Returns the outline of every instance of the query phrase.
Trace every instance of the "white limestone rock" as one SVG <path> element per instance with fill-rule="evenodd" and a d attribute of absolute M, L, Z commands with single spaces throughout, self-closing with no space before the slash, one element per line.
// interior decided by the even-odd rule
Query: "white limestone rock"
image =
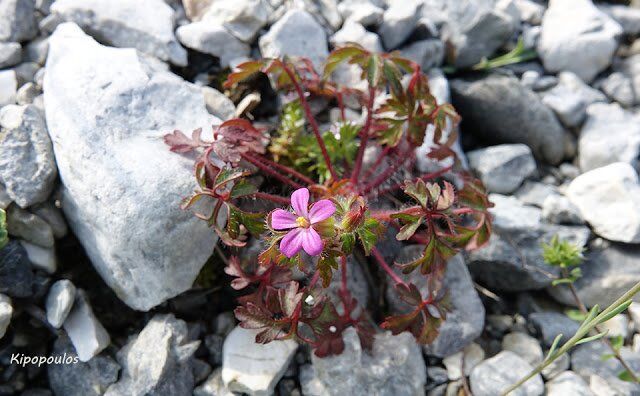
<path fill-rule="evenodd" d="M 44 83 L 46 117 L 63 186 L 61 202 L 68 221 L 83 245 L 94 266 L 105 281 L 125 303 L 138 310 L 147 310 L 190 288 L 200 269 L 210 255 L 217 238 L 205 223 L 179 208 L 181 200 L 192 192 L 195 186 L 192 160 L 170 152 L 161 139 L 164 134 L 176 128 L 187 131 L 221 122 L 207 113 L 201 90 L 168 72 L 155 69 L 133 50 L 104 47 L 86 35 L 74 24 L 62 24 L 50 38 L 50 48 Z"/>
<path fill-rule="evenodd" d="M 86 294 L 82 290 L 78 290 L 76 294 L 72 309 L 63 324 L 63 327 L 70 339 L 81 362 L 86 362 L 98 354 L 110 344 L 110 336 L 96 317 L 93 312 Z"/>

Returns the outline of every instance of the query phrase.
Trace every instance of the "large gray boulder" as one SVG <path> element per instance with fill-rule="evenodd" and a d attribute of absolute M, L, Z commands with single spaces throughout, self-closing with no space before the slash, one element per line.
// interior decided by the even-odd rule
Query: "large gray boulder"
<path fill-rule="evenodd" d="M 562 143 L 564 139 L 564 131 L 551 110 L 543 104 L 538 96 L 520 84 L 517 78 L 493 75 L 486 78 L 475 80 L 452 80 L 451 85 L 453 103 L 463 119 L 463 128 L 468 125 L 471 132 L 482 138 L 494 143 L 523 143 L 529 146 L 537 158 L 556 165 L 562 160 L 564 153 L 564 148 Z"/>
<path fill-rule="evenodd" d="M 187 62 L 186 50 L 180 46 L 174 35 L 174 11 L 164 0 L 111 0 L 107 1 L 97 0 L 57 0 L 51 7 L 52 14 L 65 21 L 75 22 L 98 40 L 119 47 L 135 48 L 142 52 L 180 66 L 186 66 Z"/>
<path fill-rule="evenodd" d="M 546 70 L 553 72 L 565 70 L 573 72 L 588 83 L 601 71 L 607 68 L 611 62 L 614 52 L 618 46 L 617 37 L 622 34 L 622 27 L 615 21 L 603 12 L 597 9 L 591 0 L 551 0 L 543 18 L 541 35 L 538 44 L 538 53 L 542 59 Z"/>
<path fill-rule="evenodd" d="M 210 255 L 217 238 L 205 224 L 179 208 L 181 200 L 192 192 L 195 186 L 192 160 L 170 153 L 162 140 L 162 135 L 175 128 L 188 131 L 197 127 L 206 127 L 218 121 L 207 113 L 200 89 L 165 71 L 155 71 L 140 58 L 135 50 L 104 47 L 85 34 L 75 24 L 62 24 L 50 38 L 50 48 L 44 83 L 46 117 L 63 185 L 62 205 L 68 220 L 100 275 L 124 302 L 137 310 L 147 310 L 190 288 L 201 267 Z"/>
<path fill-rule="evenodd" d="M 357 334 L 353 328 L 349 328 L 343 333 L 345 345 L 345 349 L 342 354 L 323 358 L 312 356 L 312 364 L 301 367 L 300 380 L 303 394 L 311 396 L 374 395 L 384 396 L 407 395 L 418 395 L 423 394 L 427 379 L 427 372 L 420 348 L 411 334 L 404 333 L 394 336 L 387 332 L 376 335 L 371 354 L 362 350 Z"/>

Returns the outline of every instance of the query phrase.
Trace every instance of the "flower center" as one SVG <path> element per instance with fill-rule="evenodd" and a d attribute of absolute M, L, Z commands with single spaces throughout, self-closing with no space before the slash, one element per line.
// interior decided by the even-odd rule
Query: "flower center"
<path fill-rule="evenodd" d="M 305 218 L 301 216 L 296 219 L 296 225 L 297 223 L 298 227 L 305 228 L 309 228 L 310 224 L 308 220 Z"/>

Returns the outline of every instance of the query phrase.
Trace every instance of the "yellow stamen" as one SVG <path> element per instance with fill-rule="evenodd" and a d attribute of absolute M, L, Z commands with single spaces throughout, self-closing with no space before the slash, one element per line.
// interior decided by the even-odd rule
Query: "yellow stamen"
<path fill-rule="evenodd" d="M 308 228 L 310 225 L 309 221 L 306 218 L 302 217 L 298 217 L 296 220 L 296 225 L 297 223 L 298 227 L 304 228 Z"/>

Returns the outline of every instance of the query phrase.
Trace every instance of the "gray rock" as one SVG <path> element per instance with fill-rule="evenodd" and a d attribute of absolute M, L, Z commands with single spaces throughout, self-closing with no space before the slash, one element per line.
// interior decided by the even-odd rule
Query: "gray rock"
<path fill-rule="evenodd" d="M 515 191 L 527 177 L 531 176 L 536 170 L 536 164 L 529 147 L 523 144 L 504 144 L 475 150 L 467 153 L 467 157 L 471 167 L 478 175 L 486 187 L 488 191 L 507 194 Z"/>
<path fill-rule="evenodd" d="M 585 262 L 581 265 L 582 275 L 574 284 L 581 299 L 586 306 L 591 307 L 597 304 L 601 307 L 607 307 L 628 290 L 636 283 L 640 281 L 640 269 L 637 264 L 640 259 L 640 248 L 632 245 L 614 244 L 603 243 L 601 246 L 597 246 L 590 249 L 586 256 Z M 573 298 L 568 288 L 560 286 L 549 289 L 549 293 L 557 300 L 563 304 L 575 306 Z M 636 297 L 636 302 L 640 297 Z"/>
<path fill-rule="evenodd" d="M 3 294 L 0 294 L 0 339 L 3 338 L 10 323 L 13 312 L 13 308 L 11 303 L 11 299 Z"/>
<path fill-rule="evenodd" d="M 30 208 L 31 212 L 47 222 L 51 227 L 55 238 L 58 239 L 62 238 L 68 234 L 68 227 L 60 210 L 51 202 L 45 202 Z"/>
<path fill-rule="evenodd" d="M 508 351 L 503 351 L 493 357 L 486 360 L 477 366 L 472 372 L 470 378 L 470 384 L 472 392 L 476 396 L 494 396 L 500 394 L 521 378 L 526 375 L 532 370 L 532 366 L 525 360 L 512 352 Z M 544 390 L 544 385 L 539 374 L 536 374 L 533 378 L 526 382 L 520 387 L 511 393 L 514 396 L 535 396 L 542 395 Z"/>
<path fill-rule="evenodd" d="M 439 357 L 445 357 L 457 352 L 473 341 L 481 334 L 484 324 L 485 310 L 475 290 L 464 260 L 461 255 L 457 255 L 448 262 L 442 287 L 447 290 L 450 300 L 451 310 L 448 314 L 446 320 L 441 326 L 437 337 L 431 344 L 423 346 L 425 353 Z M 409 307 L 403 301 L 399 299 L 393 287 L 388 287 L 386 296 L 391 309 L 396 313 L 407 313 Z M 425 248 L 419 245 L 405 246 L 400 252 L 396 260 L 399 263 L 406 263 L 418 257 Z M 410 274 L 408 280 L 413 283 L 426 295 L 428 291 L 427 278 L 417 270 Z"/>
<path fill-rule="evenodd" d="M 417 24 L 422 6 L 419 1 L 411 0 L 399 2 L 392 2 L 389 7 L 384 11 L 383 20 L 378 30 L 386 50 L 392 50 L 398 48 L 409 36 L 415 28 Z"/>
<path fill-rule="evenodd" d="M 102 396 L 108 387 L 117 380 L 120 367 L 113 359 L 105 354 L 101 354 L 86 362 L 78 361 L 70 363 L 66 362 L 64 364 L 58 363 L 47 365 L 47 369 L 50 386 L 56 396 Z M 67 357 L 76 358 L 75 350 L 67 337 L 61 336 L 56 341 L 53 348 L 52 356 L 62 359 Z"/>
<path fill-rule="evenodd" d="M 585 381 L 577 374 L 571 371 L 565 371 L 546 384 L 546 396 L 564 396 L 568 395 L 579 396 L 592 396 L 594 395 Z"/>
<path fill-rule="evenodd" d="M 525 181 L 521 188 L 516 191 L 515 196 L 524 204 L 536 206 L 542 208 L 547 197 L 553 195 L 560 195 L 558 189 L 554 186 L 538 182 L 529 181 Z"/>
<path fill-rule="evenodd" d="M 117 49 L 101 46 L 72 24 L 63 24 L 51 37 L 45 84 L 46 116 L 63 185 L 61 203 L 68 221 L 99 273 L 122 300 L 135 309 L 146 310 L 190 288 L 200 269 L 209 256 L 217 238 L 205 223 L 179 208 L 179 202 L 195 188 L 192 160 L 168 151 L 161 138 L 166 132 L 176 128 L 187 131 L 200 127 L 206 128 L 219 120 L 207 113 L 201 90 L 165 71 L 155 70 L 131 49 Z"/>
<path fill-rule="evenodd" d="M 0 111 L 0 125 L 2 129 L 0 133 L 0 180 L 5 186 L 10 197 L 19 205 L 24 208 L 45 201 L 53 190 L 57 172 L 53 151 L 43 115 L 35 106 L 29 105 L 22 106 L 11 105 L 3 107 Z"/>
<path fill-rule="evenodd" d="M 344 24 L 342 28 L 335 33 L 329 38 L 329 42 L 335 47 L 343 46 L 348 43 L 355 43 L 362 46 L 369 51 L 376 52 L 384 52 L 380 38 L 376 33 L 368 32 L 361 24 L 350 22 Z"/>
<path fill-rule="evenodd" d="M 573 349 L 571 355 L 571 364 L 572 370 L 583 378 L 588 378 L 593 375 L 597 375 L 606 381 L 610 388 L 614 390 L 613 394 L 630 395 L 635 395 L 640 393 L 640 385 L 630 382 L 622 381 L 617 377 L 624 369 L 617 359 L 610 359 L 603 361 L 602 356 L 610 353 L 609 348 L 601 342 L 590 342 L 578 346 Z M 640 355 L 631 351 L 628 347 L 622 347 L 620 353 L 625 360 L 636 373 L 640 370 Z"/>
<path fill-rule="evenodd" d="M 199 386 L 195 388 L 193 392 L 193 396 L 235 396 L 236 394 L 228 389 L 224 384 L 222 380 L 221 373 L 221 369 L 219 368 L 212 372 L 205 382 Z"/>
<path fill-rule="evenodd" d="M 6 294 L 12 297 L 22 298 L 31 296 L 33 294 L 32 289 L 34 278 L 30 263 L 26 252 L 19 242 L 11 239 L 8 244 L 0 250 L 0 293 Z"/>
<path fill-rule="evenodd" d="M 14 104 L 18 86 L 17 76 L 15 70 L 0 70 L 0 106 L 4 106 L 10 104 Z"/>
<path fill-rule="evenodd" d="M 470 21 L 463 22 L 456 19 L 455 13 L 449 15 L 450 20 L 447 26 L 450 30 L 445 30 L 444 35 L 445 39 L 450 42 L 454 49 L 454 65 L 459 68 L 469 67 L 479 62 L 484 58 L 488 58 L 510 38 L 514 31 L 514 27 L 511 18 L 506 14 L 494 9 L 487 9 L 472 16 Z M 468 2 L 465 4 L 460 3 L 461 8 L 472 3 Z"/>
<path fill-rule="evenodd" d="M 549 242 L 556 234 L 580 246 L 585 246 L 590 233 L 588 227 L 578 226 L 564 226 L 541 223 L 541 210 L 535 207 L 524 205 L 515 198 L 491 194 L 490 199 L 496 206 L 489 211 L 494 215 L 493 234 L 487 245 L 480 249 L 468 253 L 469 269 L 476 280 L 492 289 L 508 291 L 520 291 L 540 289 L 550 285 L 554 276 L 558 276 L 558 268 L 547 265 L 543 260 L 541 242 Z"/>
<path fill-rule="evenodd" d="M 563 130 L 551 110 L 546 107 L 534 93 L 522 86 L 516 78 L 493 75 L 483 79 L 474 81 L 452 80 L 451 85 L 454 105 L 465 121 L 471 126 L 473 132 L 493 143 L 523 143 L 529 146 L 536 157 L 553 164 L 559 163 L 563 158 L 564 150 L 561 144 L 564 134 Z"/>
<path fill-rule="evenodd" d="M 542 349 L 538 341 L 534 338 L 523 332 L 513 332 L 504 336 L 502 343 L 502 349 L 513 352 L 528 362 L 530 365 L 535 366 L 542 362 L 544 357 Z"/>
<path fill-rule="evenodd" d="M 228 67 L 234 59 L 247 57 L 250 51 L 250 47 L 227 31 L 224 27 L 213 25 L 206 21 L 200 21 L 179 27 L 175 33 L 182 44 L 189 48 L 218 57 L 220 60 L 221 67 Z"/>
<path fill-rule="evenodd" d="M 343 333 L 345 344 L 345 351 L 339 355 L 323 358 L 312 356 L 312 364 L 301 367 L 300 380 L 303 394 L 311 396 L 323 396 L 356 394 L 385 396 L 400 395 L 414 395 L 423 394 L 427 379 L 425 364 L 419 347 L 415 342 L 413 336 L 408 333 L 402 333 L 397 336 L 392 336 L 389 332 L 381 333 L 376 336 L 371 354 L 362 350 L 356 333 L 353 328 L 349 328 Z"/>
<path fill-rule="evenodd" d="M 338 4 L 338 9 L 344 20 L 345 25 L 352 22 L 358 23 L 366 27 L 375 26 L 382 22 L 384 10 L 380 7 L 367 0 L 346 0 Z"/>
<path fill-rule="evenodd" d="M 454 381 L 460 379 L 462 376 L 464 367 L 464 377 L 469 376 L 473 369 L 485 359 L 485 352 L 477 343 L 471 343 L 461 351 L 453 354 L 444 358 L 442 363 L 446 367 L 448 380 Z"/>
<path fill-rule="evenodd" d="M 87 296 L 84 291 L 78 290 L 75 296 L 72 309 L 63 324 L 63 327 L 70 339 L 81 362 L 86 362 L 98 354 L 110 344 L 110 339 L 109 335 L 100 322 L 95 316 L 91 307 Z"/>
<path fill-rule="evenodd" d="M 568 2 L 561 0 L 551 0 L 542 20 L 542 31 L 538 46 L 538 53 L 542 59 L 546 70 L 553 72 L 565 70 L 572 71 L 585 81 L 589 82 L 601 71 L 608 67 L 618 44 L 616 39 L 622 32 L 621 26 L 594 6 L 591 0 L 579 0 Z"/>
<path fill-rule="evenodd" d="M 566 127 L 575 127 L 581 124 L 585 118 L 587 106 L 597 102 L 606 102 L 605 95 L 587 85 L 575 74 L 571 72 L 560 72 L 558 80 L 558 84 L 542 95 L 542 102 L 551 108 Z"/>
<path fill-rule="evenodd" d="M 529 315 L 528 319 L 539 332 L 546 347 L 550 347 L 555 339 L 560 334 L 562 334 L 561 342 L 565 342 L 571 338 L 578 329 L 580 324 L 561 313 L 553 312 L 536 312 Z"/>
<path fill-rule="evenodd" d="M 28 82 L 19 88 L 16 94 L 16 103 L 20 105 L 25 105 L 32 104 L 36 98 L 42 93 L 38 87 L 33 82 Z M 40 109 L 38 106 L 34 106 L 43 113 L 44 108 Z"/>
<path fill-rule="evenodd" d="M 35 76 L 41 68 L 39 64 L 32 62 L 24 62 L 13 68 L 14 72 L 15 70 L 18 86 L 22 86 L 24 84 L 28 82 L 32 82 L 35 80 Z"/>
<path fill-rule="evenodd" d="M 542 21 L 543 15 L 545 10 L 544 6 L 534 1 L 530 0 L 516 0 L 514 2 L 519 12 L 522 21 L 526 22 L 532 25 L 539 25 Z"/>
<path fill-rule="evenodd" d="M 57 265 L 57 260 L 54 248 L 47 248 L 32 244 L 25 241 L 20 241 L 27 253 L 29 260 L 34 268 L 42 270 L 50 274 L 56 273 Z"/>
<path fill-rule="evenodd" d="M 22 56 L 22 48 L 19 43 L 11 42 L 6 43 L 0 42 L 0 68 L 4 68 L 16 65 L 21 62 Z"/>
<path fill-rule="evenodd" d="M 73 306 L 76 293 L 76 288 L 70 280 L 63 279 L 54 283 L 50 289 L 46 301 L 46 310 L 47 320 L 54 328 L 60 328 L 68 316 Z"/>
<path fill-rule="evenodd" d="M 6 210 L 11 203 L 13 202 L 6 192 L 6 190 L 5 186 L 1 183 L 0 184 L 0 209 Z"/>
<path fill-rule="evenodd" d="M 34 37 L 38 32 L 34 10 L 35 4 L 34 0 L 4 0 L 0 5 L 0 41 L 20 42 L 28 40 Z"/>
<path fill-rule="evenodd" d="M 598 8 L 604 12 L 617 22 L 619 23 L 623 30 L 624 34 L 636 36 L 640 33 L 640 9 L 637 8 L 619 5 L 599 5 Z"/>
<path fill-rule="evenodd" d="M 567 196 L 571 202 L 577 206 L 582 216 L 592 227 L 595 233 L 609 240 L 630 243 L 640 243 L 640 186 L 637 173 L 628 163 L 617 162 L 612 164 L 586 172 L 572 181 L 567 190 Z"/>
<path fill-rule="evenodd" d="M 203 86 L 202 89 L 207 110 L 209 113 L 222 120 L 226 120 L 234 118 L 236 110 L 234 103 L 223 93 L 215 89 L 208 86 Z"/>
<path fill-rule="evenodd" d="M 424 70 L 429 70 L 435 67 L 441 66 L 443 62 L 445 49 L 444 45 L 439 39 L 426 39 L 414 42 L 402 48 L 401 49 L 401 56 L 417 63 Z"/>
<path fill-rule="evenodd" d="M 347 263 L 347 279 L 350 295 L 357 300 L 359 304 L 359 308 L 368 306 L 368 303 L 370 294 L 369 285 L 365 276 L 362 266 L 367 264 L 361 262 L 354 256 L 349 256 Z M 335 271 L 331 282 L 329 286 L 326 290 L 329 292 L 328 294 L 336 306 L 338 313 L 343 314 L 343 309 L 339 295 L 339 291 L 341 287 L 341 281 L 342 277 L 340 271 Z M 352 317 L 358 317 L 360 313 L 356 310 L 352 312 Z"/>
<path fill-rule="evenodd" d="M 37 216 L 22 209 L 15 205 L 11 205 L 7 211 L 7 229 L 10 235 L 15 236 L 42 247 L 47 248 L 52 248 L 54 244 L 53 232 L 49 224 Z"/>
<path fill-rule="evenodd" d="M 600 89 L 611 99 L 617 102 L 622 106 L 626 108 L 633 106 L 636 100 L 633 84 L 633 82 L 630 77 L 620 72 L 613 72 L 603 80 L 600 85 Z"/>
<path fill-rule="evenodd" d="M 616 59 L 613 65 L 613 70 L 616 72 L 622 73 L 623 75 L 631 80 L 632 88 L 634 94 L 634 104 L 639 100 L 640 100 L 637 96 L 640 91 L 640 54 L 635 54 L 623 59 Z"/>
<path fill-rule="evenodd" d="M 554 224 L 561 224 L 580 225 L 584 223 L 579 210 L 569 199 L 562 195 L 549 195 L 544 201 L 542 209 L 542 219 L 547 222 Z"/>
<path fill-rule="evenodd" d="M 640 116 L 624 110 L 617 104 L 603 104 L 599 103 L 590 106 L 587 110 L 588 118 L 582 129 L 579 140 L 579 163 L 581 170 L 585 172 L 617 162 L 626 162 L 637 168 L 640 168 Z"/>
<path fill-rule="evenodd" d="M 212 27 L 222 27 L 238 39 L 246 43 L 251 43 L 260 29 L 266 25 L 271 9 L 267 0 L 239 0 L 232 2 L 221 0 L 210 0 L 208 8 L 199 20 L 200 20 Z"/>
<path fill-rule="evenodd" d="M 270 30 L 259 39 L 259 47 L 263 57 L 300 56 L 309 58 L 312 62 L 315 68 L 319 70 L 328 55 L 327 41 L 325 33 L 321 25 L 317 23 L 313 17 L 308 13 L 302 10 L 290 10 L 283 15 L 276 23 L 271 26 Z"/>
<path fill-rule="evenodd" d="M 550 380 L 569 369 L 570 363 L 570 357 L 568 353 L 563 353 L 560 357 L 553 361 L 548 366 L 543 369 L 541 373 L 545 379 Z"/>
<path fill-rule="evenodd" d="M 34 62 L 44 66 L 48 52 L 48 37 L 38 37 L 27 44 L 25 48 L 24 55 L 26 60 L 30 62 Z"/>
<path fill-rule="evenodd" d="M 255 342 L 255 337 L 258 331 L 254 330 L 244 329 L 238 326 L 226 338 L 223 347 L 223 355 L 222 378 L 224 385 L 234 392 L 248 393 L 253 396 L 267 396 L 273 393 L 275 386 L 286 370 L 297 349 L 297 344 L 294 340 L 275 341 L 265 344 L 259 344 Z"/>
<path fill-rule="evenodd" d="M 194 382 L 192 365 L 193 355 L 199 345 L 199 341 L 189 342 L 187 335 L 187 326 L 185 322 L 176 318 L 171 314 L 165 315 L 157 314 L 150 320 L 142 331 L 125 345 L 118 353 L 118 361 L 122 367 L 122 371 L 119 381 L 110 386 L 104 396 L 133 396 L 190 395 L 194 387 Z"/>
<path fill-rule="evenodd" d="M 162 0 L 139 0 L 132 2 L 125 0 L 114 0 L 107 2 L 99 0 L 57 0 L 51 7 L 51 12 L 62 20 L 76 23 L 97 39 L 101 41 L 117 47 L 134 48 L 142 52 L 180 66 L 187 66 L 187 53 L 178 43 L 173 33 L 174 25 L 174 10 Z"/>

